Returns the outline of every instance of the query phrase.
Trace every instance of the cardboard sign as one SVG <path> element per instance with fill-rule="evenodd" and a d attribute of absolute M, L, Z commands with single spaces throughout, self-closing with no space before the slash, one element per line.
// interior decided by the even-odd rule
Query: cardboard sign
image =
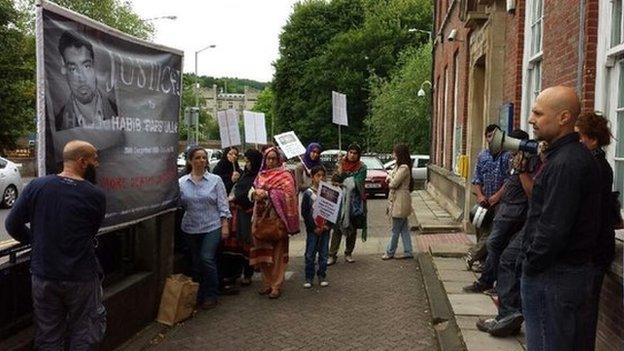
<path fill-rule="evenodd" d="M 243 111 L 244 120 L 245 136 L 245 143 L 267 144 L 267 138 L 265 118 L 265 114 L 260 112 Z"/>
<path fill-rule="evenodd" d="M 332 91 L 332 115 L 333 113 L 332 123 L 344 126 L 348 126 L 347 105 L 346 95 L 338 92 Z"/>
<path fill-rule="evenodd" d="M 287 159 L 293 158 L 301 155 L 305 153 L 306 149 L 293 131 L 288 132 L 284 133 L 274 136 L 274 137 L 280 148 L 285 154 Z"/>
<path fill-rule="evenodd" d="M 326 182 L 321 182 L 317 194 L 317 199 L 313 208 L 313 217 L 316 218 L 320 216 L 330 222 L 336 223 L 339 214 L 342 197 L 342 191 L 340 187 L 333 186 Z"/>
<path fill-rule="evenodd" d="M 217 117 L 218 119 L 220 136 L 222 148 L 225 148 L 230 146 L 241 145 L 240 132 L 238 126 L 239 119 L 237 111 L 233 109 L 229 109 L 225 111 L 217 111 Z"/>

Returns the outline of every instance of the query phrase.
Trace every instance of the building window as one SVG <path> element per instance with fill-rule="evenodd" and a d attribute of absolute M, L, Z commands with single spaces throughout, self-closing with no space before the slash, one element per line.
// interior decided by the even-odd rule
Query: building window
<path fill-rule="evenodd" d="M 529 129 L 528 120 L 532 106 L 537 96 L 541 91 L 542 72 L 541 67 L 543 51 L 542 49 L 543 27 L 543 0 L 527 0 L 527 7 L 530 11 L 527 14 L 527 20 L 525 26 L 525 36 L 528 40 L 525 46 L 523 61 L 523 85 L 525 88 L 523 92 L 522 103 L 521 126 L 525 129 Z"/>
<path fill-rule="evenodd" d="M 622 19 L 623 12 L 622 11 L 622 0 L 611 0 L 612 6 L 611 37 L 610 35 L 611 41 L 611 47 L 617 46 L 623 42 L 622 37 L 622 25 L 624 22 Z"/>
<path fill-rule="evenodd" d="M 459 56 L 457 51 L 454 56 L 453 71 L 453 78 L 454 82 L 453 91 L 453 151 L 452 168 L 455 173 L 458 174 L 460 173 L 458 169 L 458 160 L 461 154 L 462 136 L 463 131 L 462 129 L 462 125 L 459 119 L 459 103 L 458 99 L 459 95 Z"/>

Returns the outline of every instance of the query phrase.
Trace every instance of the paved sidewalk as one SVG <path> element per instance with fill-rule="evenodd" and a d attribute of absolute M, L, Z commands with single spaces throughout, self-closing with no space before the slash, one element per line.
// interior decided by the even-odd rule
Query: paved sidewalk
<path fill-rule="evenodd" d="M 523 333 L 516 337 L 496 338 L 477 330 L 475 323 L 480 318 L 487 318 L 494 317 L 497 313 L 497 308 L 492 298 L 484 294 L 469 294 L 463 292 L 462 287 L 470 284 L 477 279 L 476 275 L 468 270 L 462 257 L 473 242 L 472 236 L 461 233 L 423 234 L 416 236 L 416 246 L 423 252 L 429 252 L 433 257 L 433 261 L 439 281 L 441 281 L 466 347 L 468 351 L 520 351 L 525 350 Z M 416 214 L 418 222 L 433 227 L 440 227 L 449 226 L 450 214 L 443 214 L 443 210 L 428 193 L 419 191 L 413 197 L 421 199 L 428 206 L 421 206 Z"/>
<path fill-rule="evenodd" d="M 461 223 L 454 221 L 451 215 L 439 205 L 437 201 L 432 197 L 430 193 L 425 190 L 419 190 L 412 192 L 412 201 L 417 225 L 419 230 L 424 233 L 443 232 L 454 232 L 461 231 L 462 229 Z"/>
<path fill-rule="evenodd" d="M 341 262 L 329 267 L 328 276 L 331 285 L 325 289 L 315 286 L 308 290 L 302 288 L 303 261 L 301 257 L 291 260 L 282 297 L 275 301 L 255 293 L 259 285 L 257 280 L 248 288 L 244 288 L 239 296 L 224 296 L 219 306 L 213 310 L 201 311 L 193 318 L 172 328 L 166 328 L 155 323 L 132 341 L 119 349 L 124 351 L 149 349 L 162 350 L 431 350 L 437 349 L 425 292 L 416 260 L 401 260 L 381 261 L 378 255 L 357 255 L 357 262 L 350 264 Z"/>

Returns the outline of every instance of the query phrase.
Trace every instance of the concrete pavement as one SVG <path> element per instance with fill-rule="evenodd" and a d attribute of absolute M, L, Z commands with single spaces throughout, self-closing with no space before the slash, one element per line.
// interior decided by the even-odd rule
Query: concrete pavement
<path fill-rule="evenodd" d="M 524 333 L 514 337 L 496 338 L 478 330 L 475 324 L 478 319 L 494 317 L 497 313 L 497 308 L 494 301 L 490 296 L 483 294 L 469 294 L 463 292 L 462 287 L 470 284 L 476 280 L 477 276 L 468 270 L 462 257 L 473 241 L 471 237 L 462 232 L 457 233 L 427 234 L 419 235 L 416 239 L 421 250 L 429 253 L 432 257 L 433 267 L 438 280 L 442 285 L 442 294 L 446 295 L 447 302 L 450 307 L 450 312 L 454 319 L 450 321 L 452 326 L 456 325 L 467 351 L 519 351 L 526 350 Z M 422 207 L 416 215 L 419 222 L 429 224 L 434 228 L 448 225 L 450 215 L 444 215 L 441 207 L 434 205 Z M 416 207 L 424 198 L 428 204 L 435 200 L 425 191 L 418 191 L 413 194 L 414 203 Z M 435 325 L 439 343 L 444 344 L 444 338 L 449 336 L 439 332 L 449 327 L 449 322 L 445 321 Z M 429 295 L 429 300 L 442 298 L 434 293 Z M 434 285 L 433 289 L 427 288 L 428 292 L 436 290 Z M 433 309 L 432 313 L 435 317 L 438 312 Z"/>

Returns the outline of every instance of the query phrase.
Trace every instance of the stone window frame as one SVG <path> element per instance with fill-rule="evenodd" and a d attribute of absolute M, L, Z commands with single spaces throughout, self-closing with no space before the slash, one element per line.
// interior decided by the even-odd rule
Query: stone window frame
<path fill-rule="evenodd" d="M 531 110 L 533 104 L 542 87 L 542 73 L 544 18 L 544 0 L 526 0 L 526 13 L 524 36 L 526 39 L 523 52 L 523 69 L 522 86 L 524 87 L 522 91 L 521 116 L 521 128 L 527 130 L 531 133 L 532 129 L 528 123 Z M 536 43 L 540 46 L 535 48 Z M 538 41 L 534 39 L 538 36 Z"/>
<path fill-rule="evenodd" d="M 459 50 L 456 50 L 453 57 L 453 78 L 454 82 L 453 87 L 453 115 L 452 146 L 452 169 L 455 174 L 460 174 L 458 167 L 458 159 L 462 152 L 461 148 L 462 146 L 463 128 L 462 124 L 459 120 Z"/>

